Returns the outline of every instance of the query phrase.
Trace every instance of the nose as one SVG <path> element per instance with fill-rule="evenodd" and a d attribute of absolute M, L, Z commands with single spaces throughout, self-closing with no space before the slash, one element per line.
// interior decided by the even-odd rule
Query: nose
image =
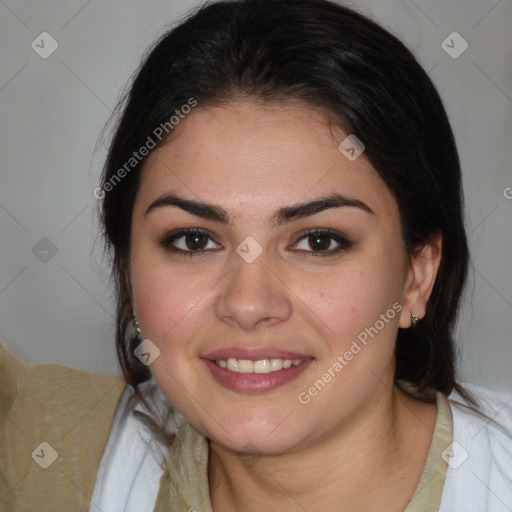
<path fill-rule="evenodd" d="M 286 320 L 290 317 L 292 310 L 291 292 L 279 277 L 277 272 L 272 269 L 263 252 L 255 261 L 249 263 L 236 254 L 233 254 L 234 265 L 226 277 L 215 303 L 215 312 L 220 319 L 232 325 L 247 330 L 254 330 L 259 327 L 272 325 Z"/>

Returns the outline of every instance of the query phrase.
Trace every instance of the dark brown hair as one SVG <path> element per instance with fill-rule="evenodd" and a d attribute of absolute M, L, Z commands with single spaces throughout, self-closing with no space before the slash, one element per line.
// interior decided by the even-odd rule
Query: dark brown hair
<path fill-rule="evenodd" d="M 118 109 L 119 118 L 102 177 L 103 198 L 101 215 L 107 247 L 111 250 L 113 274 L 117 291 L 117 324 L 116 341 L 119 360 L 126 381 L 137 391 L 137 386 L 150 378 L 150 371 L 133 355 L 136 344 L 132 327 L 132 306 L 127 283 L 132 209 L 145 159 L 133 165 L 113 187 L 105 188 L 138 148 L 145 145 L 157 127 L 193 98 L 202 107 L 222 103 L 243 96 L 262 102 L 284 102 L 293 99 L 330 113 L 340 127 L 364 141 L 366 156 L 394 195 L 400 211 L 404 242 L 410 255 L 439 231 L 443 236 L 442 260 L 425 317 L 413 328 L 399 330 L 396 345 L 396 383 L 403 388 L 402 380 L 412 384 L 405 391 L 419 399 L 432 401 L 432 388 L 448 395 L 454 390 L 475 406 L 475 400 L 456 382 L 453 332 L 466 278 L 469 258 L 464 223 L 460 164 L 452 130 L 436 87 L 412 54 L 398 39 L 371 20 L 355 11 L 326 0 L 245 0 L 215 2 L 204 5 L 161 37 L 145 57 Z"/>

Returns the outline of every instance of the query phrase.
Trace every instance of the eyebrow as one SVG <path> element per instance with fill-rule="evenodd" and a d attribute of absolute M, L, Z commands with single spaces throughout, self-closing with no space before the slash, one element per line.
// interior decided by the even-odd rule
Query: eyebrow
<path fill-rule="evenodd" d="M 284 224 L 298 218 L 308 217 L 330 208 L 348 207 L 357 208 L 370 214 L 375 216 L 375 212 L 365 203 L 357 199 L 347 197 L 336 193 L 310 201 L 282 207 L 275 213 L 271 219 L 271 225 L 276 226 Z M 233 219 L 229 212 L 220 206 L 183 198 L 173 194 L 164 194 L 151 203 L 145 212 L 145 216 L 157 209 L 169 206 L 175 206 L 193 215 L 209 220 L 229 225 L 232 224 Z"/>

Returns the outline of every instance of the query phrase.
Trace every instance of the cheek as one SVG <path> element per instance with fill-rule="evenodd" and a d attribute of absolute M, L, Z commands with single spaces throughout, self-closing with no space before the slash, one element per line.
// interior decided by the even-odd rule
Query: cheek
<path fill-rule="evenodd" d="M 197 329 L 201 323 L 200 311 L 203 306 L 204 301 L 208 296 L 208 290 L 212 289 L 213 285 L 205 276 L 201 277 L 197 274 L 193 274 L 170 264 L 166 255 L 148 241 L 142 239 L 140 244 L 132 246 L 131 257 L 131 278 L 135 300 L 135 307 L 143 338 L 148 338 L 162 349 L 168 349 L 171 339 L 175 344 L 182 341 L 184 332 Z"/>
<path fill-rule="evenodd" d="M 383 254 L 383 257 L 364 256 L 352 258 L 332 271 L 329 275 L 310 277 L 297 283 L 299 291 L 299 297 L 325 326 L 330 338 L 334 340 L 331 348 L 342 349 L 346 343 L 354 338 L 365 329 L 374 325 L 379 319 L 381 314 L 385 314 L 400 297 L 400 284 L 395 277 L 399 275 L 399 270 L 394 264 L 392 258 L 388 259 Z M 386 318 L 393 316 L 391 324 L 398 323 L 393 311 Z"/>
<path fill-rule="evenodd" d="M 152 267 L 138 272 L 134 268 L 134 294 L 136 298 L 136 308 L 142 333 L 158 344 L 165 344 L 171 340 L 176 342 L 181 340 L 182 336 L 177 336 L 177 332 L 182 335 L 184 331 L 193 331 L 198 329 L 204 316 L 202 310 L 208 299 L 208 292 L 212 287 L 211 281 L 180 274 L 175 271 L 171 271 L 167 268 Z"/>

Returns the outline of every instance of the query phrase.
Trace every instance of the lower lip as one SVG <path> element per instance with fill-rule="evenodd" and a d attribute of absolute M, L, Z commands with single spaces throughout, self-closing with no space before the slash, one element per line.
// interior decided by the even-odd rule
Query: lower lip
<path fill-rule="evenodd" d="M 216 381 L 224 387 L 235 391 L 246 392 L 262 392 L 272 390 L 290 382 L 299 376 L 313 361 L 313 359 L 304 360 L 300 365 L 267 373 L 245 373 L 233 372 L 217 365 L 213 360 L 202 359 Z"/>

